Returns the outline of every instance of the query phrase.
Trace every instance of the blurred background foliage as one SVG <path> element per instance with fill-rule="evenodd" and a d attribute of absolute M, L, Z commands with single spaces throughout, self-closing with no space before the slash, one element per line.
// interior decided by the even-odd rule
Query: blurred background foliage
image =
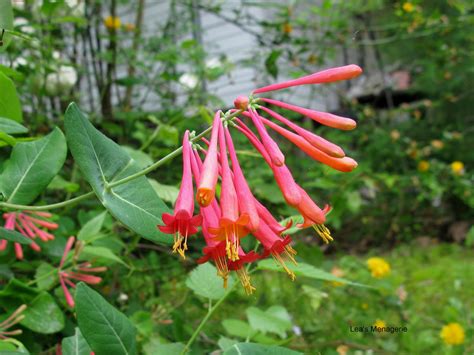
<path fill-rule="evenodd" d="M 361 80 L 314 90 L 308 97 L 338 102 L 334 110 L 356 119 L 359 127 L 352 132 L 340 132 L 317 126 L 314 122 L 290 115 L 300 124 L 341 145 L 360 164 L 353 173 L 343 174 L 311 161 L 282 138 L 278 138 L 295 178 L 319 204 L 329 203 L 334 207 L 327 221 L 336 241 L 324 247 L 308 229 L 293 235 L 301 260 L 359 283 L 373 285 L 375 289 L 342 286 L 304 279 L 291 283 L 282 275 L 267 271 L 255 272 L 256 296 L 248 298 L 239 290 L 214 316 L 195 349 L 196 353 L 227 347 L 235 339 L 282 345 L 307 353 L 343 354 L 350 353 L 473 353 L 472 287 L 474 231 L 473 155 L 474 129 L 473 4 L 468 0 L 430 1 L 317 1 L 236 2 L 231 11 L 224 1 L 166 1 L 167 15 L 152 32 L 144 22 L 148 1 L 18 1 L 14 9 L 14 33 L 7 33 L 0 55 L 0 72 L 14 80 L 23 108 L 23 123 L 31 132 L 12 139 L 23 141 L 44 135 L 61 122 L 68 103 L 78 101 L 97 127 L 125 148 L 144 167 L 175 149 L 185 129 L 200 131 L 210 125 L 213 109 L 232 107 L 211 85 L 219 80 L 238 85 L 239 81 L 231 72 L 239 67 L 251 67 L 255 72 L 250 84 L 272 82 L 305 74 L 340 63 L 354 62 L 365 69 Z M 97 241 L 125 259 L 130 268 L 115 265 L 100 288 L 102 294 L 131 317 L 138 328 L 139 345 L 144 353 L 154 354 L 154 344 L 185 341 L 204 314 L 203 305 L 185 286 L 186 274 L 194 267 L 204 241 L 194 237 L 189 258 L 179 262 L 166 248 L 145 242 L 107 218 L 103 228 L 108 238 Z M 294 214 L 281 197 L 272 175 L 242 136 L 234 134 L 243 169 L 255 194 L 280 220 Z M 248 58 L 233 60 L 234 52 L 224 52 L 211 60 L 203 43 L 199 15 L 211 14 L 235 26 L 254 39 Z M 62 171 L 38 201 L 53 203 L 90 190 L 70 158 Z M 82 225 L 101 211 L 94 201 L 84 201 L 77 207 L 58 211 L 59 236 L 76 235 Z M 149 175 L 160 196 L 169 204 L 175 201 L 182 167 L 178 159 Z M 378 319 L 395 326 L 408 325 L 407 335 L 349 333 L 347 324 L 370 325 Z M 460 322 L 466 331 L 466 340 L 460 348 L 445 345 L 439 335 L 442 326 L 451 321 Z M 393 272 L 384 280 L 372 279 L 364 261 L 372 255 L 385 255 Z M 23 341 L 33 353 L 53 347 L 59 337 L 52 335 L 36 346 L 26 331 Z M 31 265 L 1 254 L 0 258 L 26 273 L 34 271 L 38 258 Z M 49 258 L 57 260 L 65 239 L 56 239 L 45 249 Z M 0 137 L 2 163 L 9 155 L 9 138 Z"/>

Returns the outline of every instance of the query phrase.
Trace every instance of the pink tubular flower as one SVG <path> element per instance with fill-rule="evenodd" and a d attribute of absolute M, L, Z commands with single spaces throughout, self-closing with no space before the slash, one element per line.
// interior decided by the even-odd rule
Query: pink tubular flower
<path fill-rule="evenodd" d="M 200 206 L 205 207 L 211 203 L 215 196 L 215 192 L 218 176 L 218 165 L 217 148 L 219 128 L 221 121 L 220 115 L 222 111 L 217 111 L 214 117 L 210 144 L 209 149 L 204 162 L 200 182 L 197 191 L 196 199 Z"/>
<path fill-rule="evenodd" d="M 312 158 L 325 164 L 333 168 L 342 172 L 350 172 L 357 167 L 357 162 L 349 157 L 336 158 L 329 155 L 315 147 L 302 137 L 294 133 L 289 131 L 282 127 L 262 117 L 261 116 L 261 120 L 268 126 L 289 140 L 303 151 Z"/>
<path fill-rule="evenodd" d="M 290 128 L 316 148 L 333 157 L 340 158 L 345 156 L 343 149 L 338 146 L 315 134 L 297 125 L 275 112 L 263 106 L 258 107 L 267 113 Z"/>
<path fill-rule="evenodd" d="M 227 146 L 232 164 L 233 176 L 233 180 L 236 190 L 239 208 L 243 213 L 248 215 L 250 220 L 249 225 L 249 229 L 252 231 L 258 229 L 259 218 L 255 203 L 255 199 L 244 176 L 237 158 L 231 135 L 227 127 L 224 128 Z"/>
<path fill-rule="evenodd" d="M 251 108 L 246 112 L 248 112 L 261 138 L 261 141 L 271 160 L 273 165 L 280 166 L 284 165 L 285 159 L 284 155 L 279 148 L 277 144 L 270 136 L 266 130 L 258 115 Z"/>
<path fill-rule="evenodd" d="M 201 224 L 202 218 L 200 215 L 193 216 L 194 208 L 194 195 L 191 168 L 191 150 L 189 138 L 189 131 L 186 131 L 183 139 L 183 172 L 181 186 L 175 205 L 173 216 L 165 212 L 162 216 L 165 226 L 157 226 L 161 232 L 174 235 L 174 239 L 173 252 L 178 252 L 184 259 L 187 248 L 187 237 L 194 234 L 198 231 L 197 227 Z"/>
<path fill-rule="evenodd" d="M 245 263 L 250 263 L 259 258 L 258 255 L 253 252 L 246 254 L 240 246 L 238 250 L 239 259 L 235 261 L 227 260 L 226 241 L 217 241 L 214 236 L 208 229 L 218 225 L 221 214 L 220 208 L 214 199 L 210 206 L 200 208 L 203 217 L 202 228 L 202 232 L 206 242 L 206 246 L 203 250 L 204 256 L 197 260 L 198 263 L 203 263 L 213 259 L 217 269 L 217 273 L 223 280 L 223 287 L 227 288 L 229 270 L 236 271 L 241 283 L 247 294 L 251 294 L 255 289 L 251 284 L 250 277 L 244 267 Z M 200 178 L 200 169 L 201 167 L 199 155 L 194 151 L 192 162 L 192 171 L 197 183 Z"/>
<path fill-rule="evenodd" d="M 284 82 L 267 86 L 254 90 L 254 93 L 260 93 L 279 90 L 290 87 L 303 85 L 327 83 L 350 79 L 354 78 L 358 76 L 362 73 L 362 69 L 359 66 L 351 64 L 346 66 L 332 68 L 311 74 L 297 79 Z"/>
<path fill-rule="evenodd" d="M 222 124 L 221 122 L 218 134 L 220 151 L 220 161 L 222 173 L 221 175 L 222 179 L 221 193 L 220 200 L 221 216 L 218 226 L 213 226 L 208 228 L 211 234 L 215 235 L 216 241 L 225 241 L 227 256 L 231 261 L 235 261 L 239 259 L 238 252 L 241 238 L 247 235 L 249 231 L 247 227 L 250 221 L 249 215 L 245 213 L 240 214 L 238 204 L 237 195 L 228 162 L 225 136 Z M 200 177 L 203 178 L 203 173 Z M 202 167 L 204 171 L 205 166 Z"/>
<path fill-rule="evenodd" d="M 291 242 L 291 238 L 288 236 L 282 238 L 273 232 L 265 223 L 261 223 L 258 230 L 254 234 L 255 236 L 263 246 L 265 251 L 261 258 L 263 258 L 271 254 L 275 261 L 279 263 L 284 269 L 293 281 L 295 278 L 294 272 L 289 269 L 286 264 L 286 261 L 289 261 L 296 265 L 294 257 L 296 255 L 296 251 L 289 245 Z"/>
<path fill-rule="evenodd" d="M 76 288 L 74 281 L 81 281 L 90 284 L 97 284 L 101 282 L 103 278 L 89 274 L 107 271 L 107 267 L 92 267 L 91 262 L 85 262 L 74 266 L 69 269 L 64 270 L 63 268 L 67 258 L 68 254 L 72 248 L 76 238 L 72 236 L 68 238 L 58 269 L 58 274 L 60 283 L 68 305 L 72 308 L 76 305 L 68 287 Z"/>
<path fill-rule="evenodd" d="M 297 185 L 290 171 L 286 165 L 278 166 L 274 165 L 271 160 L 268 153 L 263 145 L 253 133 L 240 119 L 235 119 L 239 124 L 236 128 L 243 133 L 260 153 L 272 170 L 276 181 L 287 203 L 292 206 L 298 205 L 301 199 L 301 196 Z"/>
<path fill-rule="evenodd" d="M 351 130 L 356 128 L 356 122 L 350 118 L 342 117 L 332 114 L 326 112 L 322 112 L 308 109 L 286 103 L 279 101 L 265 98 L 261 98 L 262 101 L 266 102 L 285 109 L 296 112 L 308 117 L 317 122 L 323 125 L 343 130 Z"/>
<path fill-rule="evenodd" d="M 41 241 L 46 242 L 54 239 L 55 236 L 45 230 L 54 230 L 58 228 L 58 224 L 42 219 L 52 217 L 51 213 L 44 212 L 24 211 L 22 212 L 16 212 L 4 213 L 3 217 L 5 220 L 4 228 L 11 230 L 16 230 L 29 239 L 34 239 L 38 237 Z M 17 259 L 22 260 L 23 258 L 23 250 L 21 244 L 17 243 L 14 243 L 15 252 Z M 30 247 L 37 252 L 41 250 L 40 246 L 36 242 L 32 241 Z M 0 240 L 0 252 L 6 248 L 8 242 L 5 240 Z"/>

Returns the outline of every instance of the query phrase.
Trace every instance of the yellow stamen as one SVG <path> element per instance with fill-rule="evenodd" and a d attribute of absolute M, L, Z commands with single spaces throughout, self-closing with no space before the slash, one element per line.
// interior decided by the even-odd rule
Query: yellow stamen
<path fill-rule="evenodd" d="M 223 279 L 223 287 L 227 289 L 229 271 L 225 257 L 223 257 L 219 256 L 215 261 L 216 266 L 218 271 L 217 274 L 219 276 Z"/>
<path fill-rule="evenodd" d="M 297 253 L 292 247 L 287 245 L 284 252 L 280 254 L 272 252 L 272 255 L 275 261 L 279 263 L 284 269 L 287 273 L 293 282 L 295 280 L 296 276 L 293 271 L 290 270 L 287 266 L 285 262 L 285 261 L 290 260 L 294 265 L 298 265 L 294 257 Z"/>
<path fill-rule="evenodd" d="M 184 259 L 185 259 L 185 252 L 188 248 L 187 247 L 187 237 L 185 238 L 178 233 L 174 233 L 174 243 L 172 248 L 172 252 L 174 253 L 178 252 L 179 255 Z"/>
<path fill-rule="evenodd" d="M 232 232 L 230 233 L 230 237 L 226 226 L 224 233 L 225 231 L 226 245 L 226 249 L 227 257 L 232 261 L 234 261 L 239 260 L 238 251 L 239 243 L 239 239 L 235 232 L 235 227 L 236 226 L 232 225 Z"/>
<path fill-rule="evenodd" d="M 256 289 L 251 283 L 250 277 L 245 269 L 238 269 L 236 271 L 241 283 L 244 288 L 247 295 L 251 295 Z"/>
<path fill-rule="evenodd" d="M 327 245 L 330 241 L 333 241 L 330 230 L 323 224 L 313 224 L 312 227 L 323 240 Z"/>

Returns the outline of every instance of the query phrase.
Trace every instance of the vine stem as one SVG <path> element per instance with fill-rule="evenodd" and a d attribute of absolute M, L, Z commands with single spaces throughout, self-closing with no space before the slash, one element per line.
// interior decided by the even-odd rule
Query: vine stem
<path fill-rule="evenodd" d="M 181 353 L 181 355 L 186 354 L 190 347 L 193 343 L 198 335 L 209 319 L 215 311 L 232 292 L 235 287 L 238 283 L 239 282 L 234 282 L 233 284 L 225 294 L 211 307 L 209 309 L 205 317 L 203 318 L 198 326 L 189 339 Z M 210 298 L 208 302 L 212 302 Z"/>
<path fill-rule="evenodd" d="M 93 191 L 89 192 L 71 199 L 67 200 L 61 202 L 48 205 L 38 206 L 33 206 L 13 204 L 4 202 L 0 202 L 0 207 L 19 210 L 41 211 L 60 208 L 69 205 L 76 203 L 94 196 L 95 195 Z"/>
<path fill-rule="evenodd" d="M 76 203 L 94 196 L 94 191 L 89 192 L 68 200 L 53 204 L 40 206 L 33 206 L 13 204 L 5 202 L 0 202 L 0 208 L 4 208 L 20 210 L 40 211 L 61 208 Z M 105 186 L 109 189 L 123 184 L 145 175 L 178 156 L 182 151 L 182 145 L 180 147 L 173 151 L 150 166 L 136 173 L 119 180 L 111 182 Z M 227 113 L 223 115 L 222 120 L 227 121 L 232 119 L 244 111 L 242 109 L 229 114 Z M 190 140 L 193 143 L 202 138 L 212 130 L 212 125 L 205 130 Z"/>

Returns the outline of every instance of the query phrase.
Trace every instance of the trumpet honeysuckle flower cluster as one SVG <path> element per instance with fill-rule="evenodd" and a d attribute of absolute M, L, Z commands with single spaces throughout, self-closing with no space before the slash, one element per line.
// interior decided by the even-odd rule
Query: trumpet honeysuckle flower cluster
<path fill-rule="evenodd" d="M 268 107 L 274 106 L 301 114 L 323 125 L 342 130 L 350 130 L 356 128 L 356 122 L 352 119 L 304 108 L 268 98 L 258 97 L 254 95 L 301 85 L 329 83 L 353 78 L 361 74 L 361 68 L 355 65 L 348 65 L 319 72 L 293 80 L 256 89 L 250 97 L 240 96 L 234 102 L 235 108 L 225 114 L 218 110 L 214 117 L 210 141 L 204 139 L 207 149 L 191 143 L 189 130 L 185 132 L 183 140 L 183 171 L 181 187 L 175 206 L 173 215 L 163 213 L 164 226 L 158 226 L 161 232 L 174 235 L 173 252 L 178 252 L 184 259 L 189 237 L 197 233 L 200 226 L 206 245 L 198 262 L 213 261 L 226 286 L 230 271 L 235 271 L 247 293 L 251 294 L 255 289 L 251 284 L 245 265 L 271 255 L 284 269 L 293 280 L 296 274 L 285 264 L 289 261 L 296 264 L 295 258 L 296 252 L 290 245 L 292 239 L 284 233 L 291 225 L 282 226 L 264 205 L 254 197 L 240 166 L 229 128 L 234 127 L 240 133 L 244 135 L 261 155 L 271 170 L 286 202 L 300 213 L 305 220 L 297 228 L 313 227 L 326 244 L 333 240 L 329 230 L 324 224 L 330 207 L 320 208 L 302 187 L 297 184 L 285 162 L 285 155 L 270 134 L 268 128 L 284 137 L 313 159 L 342 172 L 349 172 L 357 167 L 356 161 L 346 156 L 343 149 L 331 142 L 301 127 Z M 254 251 L 246 252 L 240 244 L 240 239 L 252 234 L 263 247 L 263 252 L 259 254 Z M 199 213 L 194 215 L 194 189 L 192 176 L 197 187 L 196 200 L 199 206 Z M 220 195 L 216 197 L 216 187 L 220 178 Z"/>
<path fill-rule="evenodd" d="M 91 262 L 85 262 L 66 268 L 65 265 L 68 255 L 72 248 L 75 242 L 75 237 L 72 236 L 68 238 L 61 260 L 59 264 L 58 271 L 59 282 L 60 282 L 67 304 L 73 309 L 75 305 L 75 301 L 68 288 L 76 288 L 75 282 L 81 281 L 88 284 L 97 284 L 103 281 L 101 277 L 94 275 L 96 273 L 104 272 L 108 269 L 105 267 L 92 267 Z"/>
<path fill-rule="evenodd" d="M 39 252 L 42 248 L 34 241 L 37 237 L 43 242 L 47 242 L 54 239 L 54 235 L 48 232 L 58 228 L 58 224 L 48 221 L 47 219 L 52 217 L 51 213 L 46 212 L 24 211 L 16 212 L 4 213 L 3 217 L 5 221 L 4 229 L 15 230 L 21 233 L 25 238 L 32 239 L 30 246 L 34 251 Z M 17 259 L 22 260 L 24 256 L 22 245 L 18 243 L 14 243 L 15 254 Z M 0 240 L 0 251 L 4 251 L 8 243 L 6 240 Z"/>

